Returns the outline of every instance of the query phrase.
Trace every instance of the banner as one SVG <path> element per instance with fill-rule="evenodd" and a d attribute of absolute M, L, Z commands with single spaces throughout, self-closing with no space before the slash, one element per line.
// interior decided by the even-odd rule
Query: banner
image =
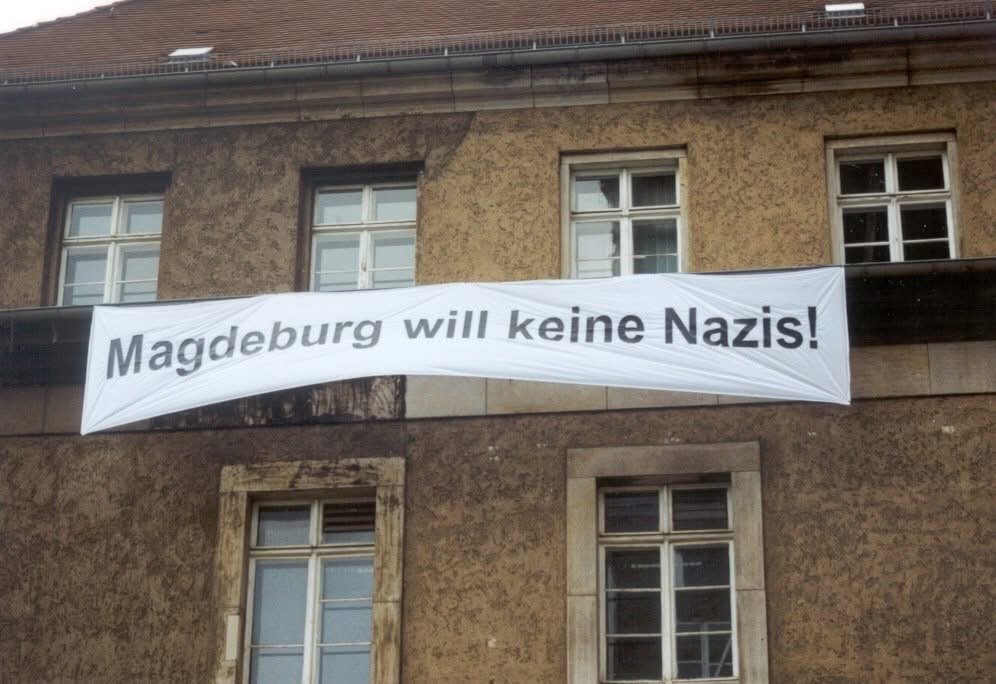
<path fill-rule="evenodd" d="M 603 279 L 445 285 L 335 293 L 293 293 L 191 303 L 94 307 L 82 420 L 82 434 L 185 409 L 256 394 L 331 381 L 368 376 L 404 374 L 471 376 L 725 394 L 777 399 L 849 403 L 848 332 L 842 268 L 819 268 L 793 271 L 712 275 L 680 274 L 634 276 Z"/>

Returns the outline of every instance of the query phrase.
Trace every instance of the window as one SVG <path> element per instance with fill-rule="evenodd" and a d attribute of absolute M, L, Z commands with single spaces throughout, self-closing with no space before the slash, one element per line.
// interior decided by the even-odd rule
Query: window
<path fill-rule="evenodd" d="M 308 503 L 256 504 L 254 514 L 249 576 L 250 595 L 246 649 L 248 656 L 248 681 L 253 684 L 305 682 L 368 683 L 370 679 L 375 503 L 372 497 L 362 499 L 315 501 Z"/>
<path fill-rule="evenodd" d="M 657 681 L 733 678 L 736 672 L 735 624 L 733 618 L 732 534 L 726 485 L 698 486 L 659 486 L 652 488 L 607 488 L 600 491 L 600 583 L 603 679 L 608 682 Z"/>
<path fill-rule="evenodd" d="M 231 684 L 265 684 L 270 682 L 311 684 L 371 682 L 394 684 L 400 681 L 400 662 L 404 485 L 404 460 L 399 458 L 359 458 L 334 461 L 306 461 L 227 466 L 222 469 L 219 514 L 219 533 L 214 600 L 218 613 L 215 682 Z"/>
<path fill-rule="evenodd" d="M 715 444 L 569 449 L 567 469 L 567 609 L 568 683 L 573 684 L 708 681 L 764 683 L 768 681 L 767 634 L 761 510 L 760 454 L 757 442 Z"/>
<path fill-rule="evenodd" d="M 954 142 L 950 136 L 922 136 L 908 139 L 899 138 L 831 142 L 827 158 L 832 161 L 831 191 L 837 262 L 848 263 L 894 262 L 953 258 L 957 256 L 952 161 Z"/>
<path fill-rule="evenodd" d="M 568 209 L 565 228 L 565 264 L 565 276 L 575 278 L 594 278 L 633 274 L 678 272 L 684 268 L 682 256 L 683 228 L 681 174 L 684 154 L 634 153 L 627 155 L 592 155 L 566 158 L 561 171 L 566 183 L 565 204 Z"/>
<path fill-rule="evenodd" d="M 332 291 L 405 287 L 414 285 L 416 210 L 416 186 L 414 182 L 383 182 L 363 185 L 316 186 L 314 193 L 314 208 L 311 227 L 311 291 Z"/>
<path fill-rule="evenodd" d="M 155 300 L 159 262 L 159 246 L 163 220 L 163 195 L 118 195 L 72 199 L 67 206 L 62 241 L 58 295 L 58 305 L 89 305 L 105 303 L 147 302 Z"/>

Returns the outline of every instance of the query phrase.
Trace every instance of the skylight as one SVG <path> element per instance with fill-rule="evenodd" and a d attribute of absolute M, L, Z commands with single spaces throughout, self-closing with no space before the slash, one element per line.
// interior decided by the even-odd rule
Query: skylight
<path fill-rule="evenodd" d="M 857 17 L 864 16 L 865 6 L 863 2 L 853 2 L 849 3 L 845 3 L 825 4 L 825 12 L 831 17 Z"/>
<path fill-rule="evenodd" d="M 213 46 L 209 47 L 198 47 L 180 48 L 175 50 L 168 55 L 170 61 L 193 61 L 202 59 L 206 59 L 209 54 L 215 50 Z"/>

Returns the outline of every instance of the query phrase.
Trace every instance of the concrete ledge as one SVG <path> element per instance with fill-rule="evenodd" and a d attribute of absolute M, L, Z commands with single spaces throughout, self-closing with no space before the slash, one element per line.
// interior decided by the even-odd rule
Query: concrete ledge
<path fill-rule="evenodd" d="M 858 398 L 903 395 L 925 395 L 930 393 L 930 375 L 928 361 L 927 345 L 920 344 L 876 347 L 860 347 L 851 349 L 852 396 Z"/>
<path fill-rule="evenodd" d="M 981 341 L 940 344 L 928 344 L 930 386 L 932 394 L 954 394 L 996 392 L 996 341 Z"/>
<path fill-rule="evenodd" d="M 774 403 L 779 400 L 721 395 L 467 377 L 407 376 L 403 414 L 372 414 L 364 419 L 391 418 L 410 419 L 657 408 L 700 407 Z M 851 348 L 852 396 L 856 399 L 891 398 L 990 393 L 996 392 L 996 341 L 982 341 Z M 78 386 L 52 386 L 48 387 L 0 388 L 0 435 L 79 433 L 83 388 Z M 113 429 L 113 431 L 149 430 L 150 421 L 140 421 Z"/>
<path fill-rule="evenodd" d="M 760 452 L 758 442 L 737 442 L 717 444 L 696 444 L 665 446 L 611 447 L 568 449 L 567 478 L 634 477 L 649 475 L 671 475 L 760 471 Z"/>
<path fill-rule="evenodd" d="M 405 417 L 410 418 L 484 415 L 486 410 L 486 382 L 485 378 L 431 376 L 407 375 L 405 399 Z"/>
<path fill-rule="evenodd" d="M 513 380 L 487 379 L 487 415 L 504 414 L 604 410 L 607 406 L 606 388 L 602 386 L 578 385 L 544 382 L 533 382 Z"/>
<path fill-rule="evenodd" d="M 45 411 L 45 401 L 46 389 L 42 387 L 19 387 L 0 390 L 0 435 L 4 435 L 27 433 L 38 433 L 42 431 Z"/>
<path fill-rule="evenodd" d="M 82 93 L 65 98 L 66 83 L 31 86 L 29 95 L 10 100 L 0 97 L 0 140 L 131 130 L 155 130 L 428 113 L 682 100 L 840 91 L 996 80 L 996 53 L 987 34 L 944 44 L 921 44 L 912 49 L 904 43 L 852 47 L 843 61 L 838 57 L 773 59 L 768 51 L 738 53 L 736 60 L 719 54 L 688 54 L 615 60 L 588 48 L 586 61 L 569 64 L 530 64 L 531 59 L 555 60 L 554 50 L 520 54 L 516 60 L 495 59 L 495 65 L 451 72 L 390 72 L 384 62 L 351 63 L 348 70 L 322 66 L 280 70 L 269 75 L 266 85 L 249 85 L 245 73 L 220 73 L 179 76 L 127 80 L 128 94 L 103 90 L 108 82 L 74 84 Z M 560 57 L 573 61 L 578 53 L 571 48 Z"/>

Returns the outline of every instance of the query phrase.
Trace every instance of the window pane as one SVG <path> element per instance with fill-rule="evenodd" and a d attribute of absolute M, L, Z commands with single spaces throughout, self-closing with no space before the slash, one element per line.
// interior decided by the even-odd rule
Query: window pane
<path fill-rule="evenodd" d="M 415 186 L 400 188 L 381 188 L 373 190 L 374 206 L 374 221 L 414 221 L 416 217 L 416 191 Z"/>
<path fill-rule="evenodd" d="M 675 489 L 672 493 L 673 528 L 678 531 L 689 530 L 728 529 L 726 489 L 689 490 Z"/>
<path fill-rule="evenodd" d="M 315 275 L 314 290 L 322 292 L 356 290 L 358 286 L 359 271 L 346 272 L 321 274 Z"/>
<path fill-rule="evenodd" d="M 681 636 L 676 638 L 676 653 L 678 669 L 678 678 L 683 679 L 697 679 L 719 677 L 731 677 L 733 673 L 732 664 L 732 635 L 707 635 Z"/>
<path fill-rule="evenodd" d="M 606 673 L 609 681 L 630 680 L 659 680 L 662 676 L 662 651 L 660 638 L 606 638 Z"/>
<path fill-rule="evenodd" d="M 606 587 L 610 589 L 643 588 L 660 589 L 660 551 L 656 548 L 650 549 L 606 549 Z"/>
<path fill-rule="evenodd" d="M 72 204 L 70 213 L 69 237 L 92 237 L 109 235 L 111 231 L 111 221 L 113 209 L 113 204 L 109 202 L 97 204 Z"/>
<path fill-rule="evenodd" d="M 677 204 L 675 174 L 661 174 L 659 175 L 646 175 L 634 176 L 632 180 L 632 202 L 634 207 L 673 205 Z"/>
<path fill-rule="evenodd" d="M 677 632 L 694 632 L 727 631 L 731 630 L 731 620 L 730 589 L 712 589 L 707 590 L 679 591 L 675 593 L 675 603 L 676 627 Z"/>
<path fill-rule="evenodd" d="M 857 263 L 886 262 L 890 262 L 890 250 L 888 245 L 878 245 L 880 246 L 848 247 L 845 250 L 845 263 L 850 264 Z"/>
<path fill-rule="evenodd" d="M 869 160 L 867 161 L 847 161 L 839 163 L 841 194 L 856 194 L 884 192 L 886 188 L 884 160 Z"/>
<path fill-rule="evenodd" d="M 874 207 L 872 208 L 864 208 L 844 209 L 843 218 L 844 240 L 845 244 L 876 242 L 885 242 L 889 240 L 887 211 L 886 207 Z"/>
<path fill-rule="evenodd" d="M 303 644 L 307 586 L 308 564 L 306 560 L 257 560 L 254 582 L 252 633 L 252 643 L 263 645 L 288 645 Z"/>
<path fill-rule="evenodd" d="M 125 202 L 123 206 L 122 232 L 129 234 L 152 234 L 161 233 L 162 227 L 163 203 L 160 199 L 153 201 Z"/>
<path fill-rule="evenodd" d="M 373 261 L 372 268 L 376 269 L 395 268 L 411 268 L 414 264 L 415 251 L 414 233 L 410 231 L 403 233 L 372 233 L 373 247 Z"/>
<path fill-rule="evenodd" d="M 369 684 L 370 678 L 370 652 L 369 647 L 322 647 L 320 657 L 320 684 Z"/>
<path fill-rule="evenodd" d="M 260 507 L 258 514 L 257 531 L 257 546 L 274 546 L 307 545 L 309 541 L 309 532 L 311 509 L 307 506 Z"/>
<path fill-rule="evenodd" d="M 250 669 L 250 684 L 282 684 L 300 682 L 302 677 L 303 653 L 302 649 L 288 649 L 258 648 L 252 650 Z"/>
<path fill-rule="evenodd" d="M 67 252 L 66 261 L 65 284 L 94 283 L 103 284 L 106 276 L 107 256 L 106 248 L 95 251 L 84 248 L 76 249 L 70 248 Z"/>
<path fill-rule="evenodd" d="M 603 495 L 604 515 L 604 528 L 606 533 L 631 532 L 651 532 L 660 530 L 659 517 L 659 500 L 657 491 L 645 492 L 608 492 Z"/>
<path fill-rule="evenodd" d="M 121 248 L 121 280 L 125 281 L 142 280 L 153 280 L 157 279 L 159 260 L 159 244 L 153 245 L 129 246 Z"/>
<path fill-rule="evenodd" d="M 576 269 L 577 279 L 598 278 L 617 276 L 620 274 L 620 264 L 619 259 L 608 259 L 604 260 L 582 261 L 577 263 Z"/>
<path fill-rule="evenodd" d="M 371 642 L 371 621 L 372 609 L 370 604 L 352 603 L 327 603 L 322 605 L 322 630 L 320 638 L 322 643 L 342 644 L 348 643 Z"/>
<path fill-rule="evenodd" d="M 360 236 L 358 233 L 347 233 L 345 234 L 323 235 L 317 237 L 315 245 L 315 269 L 317 273 L 340 271 L 357 271 L 359 264 Z"/>
<path fill-rule="evenodd" d="M 678 263 L 677 256 L 671 255 L 657 256 L 634 257 L 634 274 L 671 273 L 678 272 Z"/>
<path fill-rule="evenodd" d="M 609 175 L 597 177 L 576 178 L 574 183 L 575 199 L 575 211 L 595 211 L 615 208 L 619 208 L 619 175 Z"/>
<path fill-rule="evenodd" d="M 677 219 L 659 219 L 650 221 L 633 221 L 634 260 L 634 273 L 650 273 L 673 272 L 677 271 Z"/>
<path fill-rule="evenodd" d="M 121 303 L 137 303 L 155 301 L 156 295 L 157 283 L 154 281 L 143 281 L 120 284 L 117 301 Z"/>
<path fill-rule="evenodd" d="M 323 576 L 321 598 L 326 599 L 341 599 L 368 598 L 372 597 L 373 573 L 373 559 L 369 557 L 350 557 L 352 558 L 328 559 L 322 561 L 322 570 Z"/>
<path fill-rule="evenodd" d="M 941 242 L 909 243 L 903 245 L 904 259 L 908 261 L 938 259 L 945 259 L 950 258 L 949 244 L 946 240 Z"/>
<path fill-rule="evenodd" d="M 729 585 L 730 575 L 728 546 L 725 544 L 713 546 L 688 546 L 674 547 L 674 581 L 676 587 L 715 586 Z"/>
<path fill-rule="evenodd" d="M 940 156 L 926 158 L 910 159 L 897 159 L 898 175 L 898 187 L 900 191 L 906 191 L 936 189 L 945 189 L 942 160 Z"/>
<path fill-rule="evenodd" d="M 71 306 L 94 305 L 103 303 L 104 295 L 104 286 L 102 283 L 93 285 L 66 285 L 63 290 L 62 304 L 66 306 Z"/>
<path fill-rule="evenodd" d="M 321 191 L 317 194 L 315 202 L 315 225 L 333 225 L 357 223 L 362 222 L 362 190 L 356 189 L 354 190 L 331 190 Z"/>
<path fill-rule="evenodd" d="M 915 205 L 900 207 L 903 240 L 909 240 L 939 238 L 946 238 L 948 234 L 947 227 L 947 213 L 944 205 L 934 206 Z"/>
<path fill-rule="evenodd" d="M 606 634 L 661 634 L 661 597 L 659 592 L 632 592 L 620 593 L 608 592 L 606 596 Z"/>
<path fill-rule="evenodd" d="M 411 269 L 396 269 L 398 270 L 376 271 L 371 274 L 371 289 L 384 289 L 414 286 L 414 271 Z"/>
<path fill-rule="evenodd" d="M 578 260 L 597 259 L 603 259 L 609 257 L 618 257 L 620 241 L 619 236 L 619 221 L 605 221 L 603 222 L 585 222 L 575 224 L 576 238 L 576 251 Z"/>

